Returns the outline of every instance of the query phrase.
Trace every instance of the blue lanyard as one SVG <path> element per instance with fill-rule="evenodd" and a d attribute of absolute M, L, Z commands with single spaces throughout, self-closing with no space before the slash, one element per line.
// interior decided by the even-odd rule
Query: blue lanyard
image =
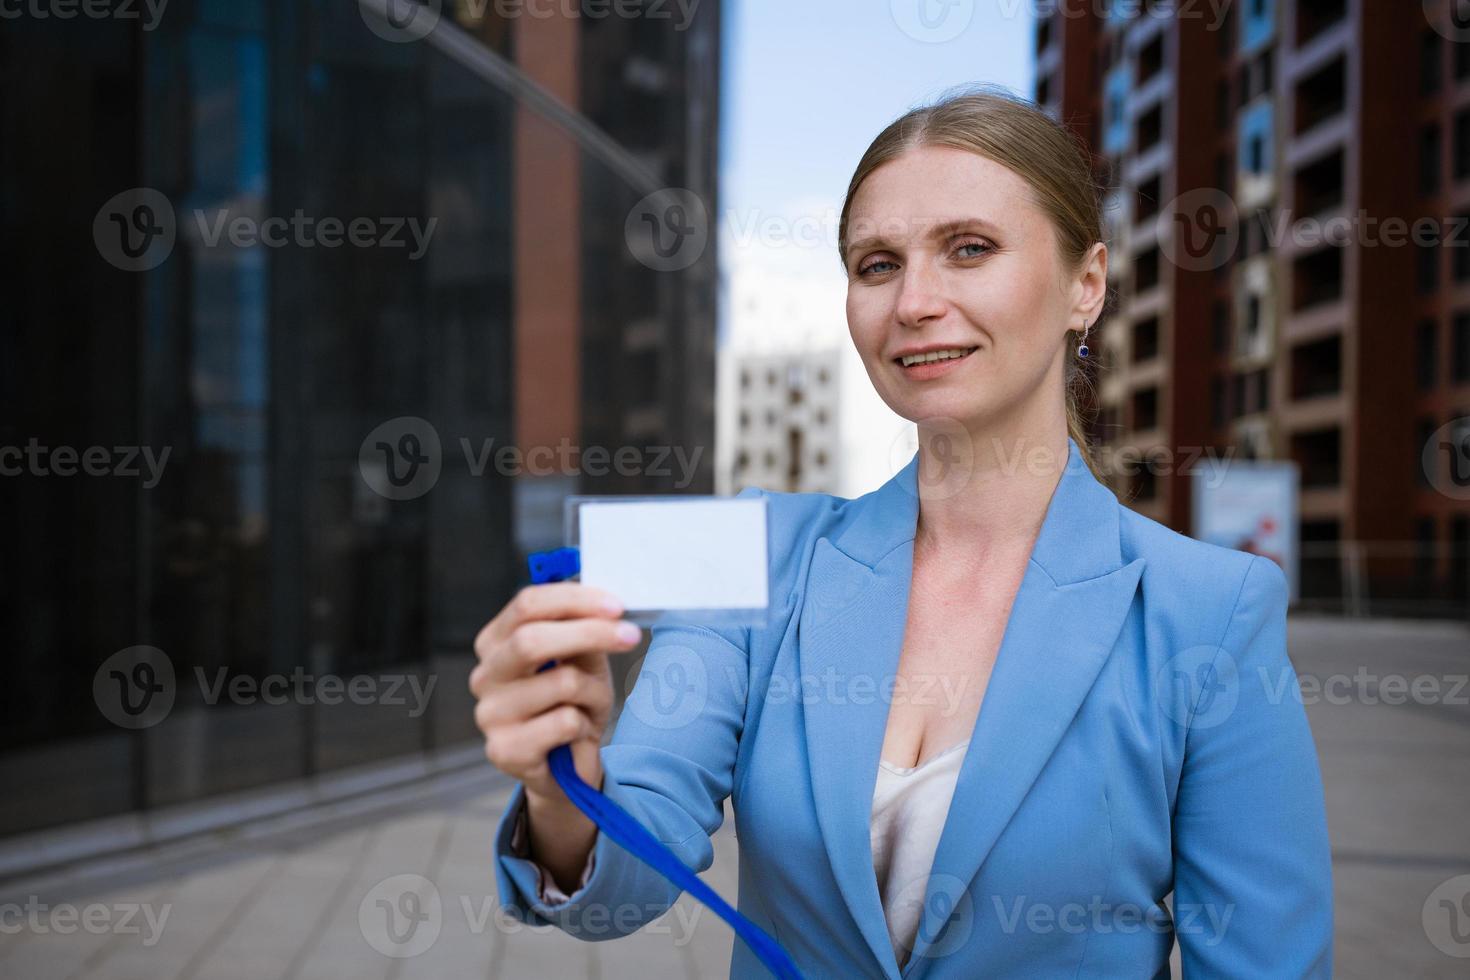
<path fill-rule="evenodd" d="M 769 935 L 727 903 L 623 808 L 586 783 L 577 773 L 569 745 L 560 745 L 549 753 L 548 762 L 551 773 L 568 798 L 614 842 L 651 867 L 679 888 L 688 892 L 724 919 L 774 975 L 782 980 L 801 980 L 801 975 L 784 949 Z M 531 578 L 534 584 L 564 580 L 578 571 L 578 551 L 572 547 L 529 555 Z M 538 673 L 554 667 L 558 661 L 552 660 L 538 668 Z"/>

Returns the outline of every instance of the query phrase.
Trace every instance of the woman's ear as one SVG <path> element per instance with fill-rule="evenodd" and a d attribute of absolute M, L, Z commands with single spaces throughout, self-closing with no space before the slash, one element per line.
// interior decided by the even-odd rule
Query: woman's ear
<path fill-rule="evenodd" d="M 1108 251 L 1106 243 L 1096 242 L 1084 258 L 1077 282 L 1077 300 L 1073 315 L 1089 324 L 1095 324 L 1101 316 L 1106 302 Z"/>

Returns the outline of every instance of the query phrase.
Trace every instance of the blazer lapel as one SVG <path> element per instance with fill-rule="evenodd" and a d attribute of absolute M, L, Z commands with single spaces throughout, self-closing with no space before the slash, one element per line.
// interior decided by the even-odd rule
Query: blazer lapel
<path fill-rule="evenodd" d="M 994 845 L 1059 744 L 1106 661 L 1131 606 L 1146 560 L 1140 558 L 1122 565 L 1117 498 L 1091 474 L 1069 438 L 1070 455 L 1049 507 L 1011 612 L 931 868 L 918 936 L 903 975 L 909 976 L 937 943 L 936 955 L 944 955 L 943 931 Z"/>
<path fill-rule="evenodd" d="M 1011 612 L 932 867 L 918 937 L 904 974 L 909 974 L 942 935 L 949 911 L 972 879 L 1046 763 L 1092 685 L 1122 625 L 1143 567 L 1143 559 L 1121 566 L 1116 498 L 1090 474 L 1070 438 L 1068 463 L 1053 495 Z M 844 529 L 815 543 L 799 626 L 799 664 L 810 777 L 825 849 L 844 901 L 887 977 L 899 977 L 871 858 L 870 821 L 874 787 L 907 618 L 919 500 L 917 453 L 900 472 L 877 490 L 853 501 L 854 515 Z"/>
<path fill-rule="evenodd" d="M 882 488 L 853 502 L 860 510 L 838 538 L 841 548 L 822 537 L 815 544 L 799 626 L 798 642 L 806 741 L 817 817 L 828 859 L 845 902 L 886 976 L 897 980 L 898 973 L 871 858 L 870 823 L 872 801 L 888 710 L 881 683 L 895 675 L 905 628 L 918 500 L 904 486 L 915 487 L 916 457 Z"/>

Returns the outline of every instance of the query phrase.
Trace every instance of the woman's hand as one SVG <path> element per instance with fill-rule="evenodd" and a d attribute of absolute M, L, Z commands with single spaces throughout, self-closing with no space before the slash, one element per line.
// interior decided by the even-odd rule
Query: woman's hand
<path fill-rule="evenodd" d="M 479 661 L 469 675 L 469 687 L 476 700 L 475 721 L 485 737 L 485 752 L 492 765 L 523 783 L 533 812 L 540 801 L 567 800 L 548 769 L 547 754 L 555 747 L 569 742 L 578 774 L 592 787 L 601 789 L 602 777 L 599 749 L 613 699 L 608 653 L 629 651 L 638 645 L 642 635 L 638 625 L 621 620 L 622 606 L 613 595 L 575 581 L 526 586 L 479 632 L 474 647 Z M 538 668 L 552 658 L 560 662 L 553 668 L 537 674 Z"/>

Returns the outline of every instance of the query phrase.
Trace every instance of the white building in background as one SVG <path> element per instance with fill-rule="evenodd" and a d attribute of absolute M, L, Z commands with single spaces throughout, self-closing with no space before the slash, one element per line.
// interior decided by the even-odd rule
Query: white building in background
<path fill-rule="evenodd" d="M 732 494 L 747 486 L 786 491 L 792 489 L 792 429 L 796 429 L 800 455 L 795 479 L 797 491 L 822 491 L 852 498 L 875 488 L 907 462 L 913 451 L 912 425 L 897 417 L 878 397 L 850 337 L 845 316 L 848 280 L 836 256 L 834 228 L 830 242 L 768 242 L 755 235 L 747 240 L 736 233 L 754 221 L 745 214 L 722 224 L 720 341 L 717 350 L 715 493 Z M 836 220 L 832 201 L 794 201 L 754 213 L 794 219 Z M 791 404 L 791 372 L 795 367 L 802 396 Z M 741 387 L 742 369 L 750 369 L 750 387 Z M 776 371 L 776 384 L 769 383 L 770 370 Z M 737 469 L 743 451 L 746 466 Z"/>
<path fill-rule="evenodd" d="M 730 493 L 751 485 L 778 491 L 839 493 L 842 482 L 840 426 L 840 355 L 836 349 L 762 354 L 732 353 L 730 379 L 734 418 L 730 433 L 729 471 L 725 475 Z"/>

